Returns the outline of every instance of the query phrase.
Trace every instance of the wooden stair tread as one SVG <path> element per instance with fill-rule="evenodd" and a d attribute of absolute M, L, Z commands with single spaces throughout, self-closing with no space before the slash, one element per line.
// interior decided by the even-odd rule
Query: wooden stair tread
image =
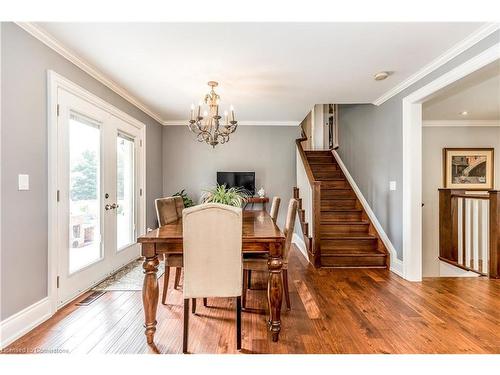
<path fill-rule="evenodd" d="M 321 212 L 342 212 L 346 211 L 353 212 L 362 212 L 363 210 L 359 208 L 349 208 L 339 207 L 337 208 L 331 208 L 321 209 Z"/>
<path fill-rule="evenodd" d="M 355 239 L 356 240 L 376 240 L 377 238 L 375 235 L 367 233 L 366 234 L 362 233 L 323 233 L 321 239 L 329 240 L 333 239 L 338 240 L 347 240 L 347 239 L 351 240 Z"/>
<path fill-rule="evenodd" d="M 370 253 L 358 252 L 344 251 L 340 252 L 341 251 L 337 252 L 322 253 L 320 257 L 343 257 L 347 256 L 352 257 L 386 257 L 387 255 L 383 253 L 379 252 L 374 252 Z"/>
<path fill-rule="evenodd" d="M 332 221 L 327 221 L 325 222 L 321 221 L 321 224 L 330 225 L 368 225 L 371 223 L 370 222 L 366 220 L 357 221 L 353 221 L 335 220 L 330 220 Z"/>

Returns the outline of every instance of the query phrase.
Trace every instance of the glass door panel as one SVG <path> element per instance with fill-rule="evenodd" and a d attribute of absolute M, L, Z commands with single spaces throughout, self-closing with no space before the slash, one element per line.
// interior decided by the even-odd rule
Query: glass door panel
<path fill-rule="evenodd" d="M 69 120 L 69 220 L 69 274 L 73 273 L 97 261 L 102 259 L 101 236 L 101 180 L 100 176 L 101 172 L 101 133 L 99 124 L 81 115 L 71 112 Z"/>
<path fill-rule="evenodd" d="M 116 228 L 117 250 L 119 251 L 130 245 L 135 243 L 135 158 L 135 147 L 134 140 L 125 135 L 118 133 L 116 141 L 117 152 L 116 179 L 117 186 Z"/>

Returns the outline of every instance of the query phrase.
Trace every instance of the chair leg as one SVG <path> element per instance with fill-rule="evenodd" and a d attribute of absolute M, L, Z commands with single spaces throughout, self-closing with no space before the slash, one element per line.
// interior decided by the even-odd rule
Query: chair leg
<path fill-rule="evenodd" d="M 166 298 L 168 289 L 170 270 L 170 266 L 169 268 L 166 264 L 165 266 L 164 279 L 163 287 L 162 300 L 162 304 L 166 305 Z"/>
<path fill-rule="evenodd" d="M 195 314 L 196 312 L 196 299 L 194 298 L 192 298 L 192 314 Z"/>
<path fill-rule="evenodd" d="M 189 313 L 189 299 L 184 299 L 184 316 L 183 337 L 183 353 L 185 354 L 187 353 L 188 343 L 188 333 Z"/>
<path fill-rule="evenodd" d="M 237 330 L 236 328 L 237 334 L 237 339 L 236 337 L 237 343 L 237 350 L 241 350 L 241 328 L 242 324 L 241 317 L 242 306 L 241 297 L 239 296 L 237 297 L 236 298 L 236 316 Z"/>
<path fill-rule="evenodd" d="M 177 267 L 176 269 L 174 285 L 174 289 L 177 289 L 179 285 L 181 273 L 182 268 L 181 267 Z"/>
<path fill-rule="evenodd" d="M 287 308 L 289 310 L 291 309 L 290 296 L 289 294 L 288 279 L 287 269 L 283 269 L 282 272 L 283 283 L 284 287 L 284 291 Z"/>
<path fill-rule="evenodd" d="M 242 298 L 242 304 L 243 308 L 246 308 L 246 301 L 248 285 L 248 278 L 249 270 L 243 270 L 243 279 Z"/>
<path fill-rule="evenodd" d="M 207 299 L 208 298 L 203 298 L 203 306 L 206 307 L 208 306 Z"/>

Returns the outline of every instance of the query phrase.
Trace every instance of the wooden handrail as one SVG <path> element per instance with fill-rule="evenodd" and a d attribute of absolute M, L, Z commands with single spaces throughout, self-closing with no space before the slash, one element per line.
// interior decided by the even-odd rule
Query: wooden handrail
<path fill-rule="evenodd" d="M 304 149 L 301 143 L 308 140 L 307 134 L 305 132 L 301 124 L 301 138 L 296 139 L 296 145 L 312 191 L 312 204 L 311 211 L 313 229 L 312 236 L 312 260 L 310 256 L 311 263 L 316 267 L 320 267 L 320 255 L 321 251 L 320 247 L 321 217 L 321 181 L 317 181 L 314 177 L 311 167 L 309 163 Z"/>
<path fill-rule="evenodd" d="M 296 143 L 298 151 L 305 169 L 310 185 L 313 186 L 315 181 L 314 176 L 312 172 L 312 170 L 307 160 L 307 158 L 304 150 L 302 144 L 302 142 L 307 141 L 308 139 L 301 125 L 302 138 L 296 139 Z"/>

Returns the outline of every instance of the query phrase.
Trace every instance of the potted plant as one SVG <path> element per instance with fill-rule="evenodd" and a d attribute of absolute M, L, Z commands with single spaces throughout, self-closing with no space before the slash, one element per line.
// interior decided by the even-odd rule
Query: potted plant
<path fill-rule="evenodd" d="M 218 203 L 236 207 L 242 207 L 246 202 L 248 195 L 244 189 L 236 187 L 228 188 L 224 185 L 217 185 L 216 187 L 209 189 L 204 190 L 201 198 L 203 203 Z"/>

